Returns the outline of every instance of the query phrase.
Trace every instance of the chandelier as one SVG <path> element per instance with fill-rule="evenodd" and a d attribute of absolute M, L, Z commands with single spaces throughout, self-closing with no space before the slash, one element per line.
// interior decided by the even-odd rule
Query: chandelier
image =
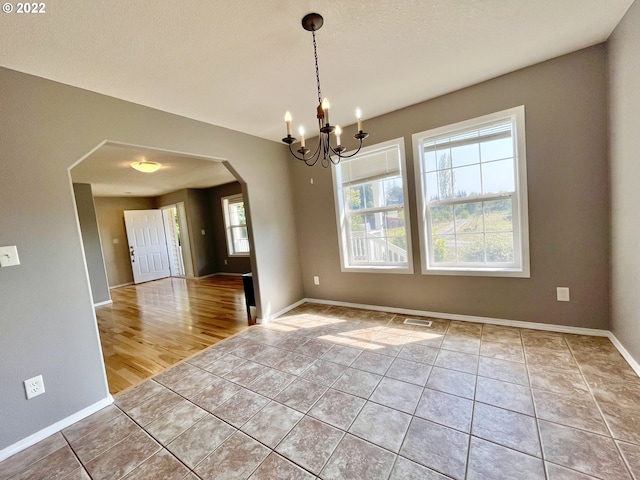
<path fill-rule="evenodd" d="M 300 147 L 297 151 L 298 155 L 293 151 L 292 144 L 298 141 L 292 134 L 292 118 L 290 112 L 286 111 L 285 120 L 287 131 L 287 136 L 281 140 L 287 144 L 292 155 L 299 160 L 303 161 L 309 166 L 313 166 L 320 160 L 323 167 L 327 168 L 331 164 L 338 164 L 342 158 L 350 158 L 357 154 L 362 147 L 363 140 L 368 137 L 368 133 L 362 131 L 361 111 L 356 109 L 357 125 L 358 132 L 353 137 L 359 141 L 358 150 L 348 155 L 343 155 L 347 148 L 341 145 L 341 128 L 337 125 L 331 125 L 329 119 L 330 102 L 326 98 L 322 99 L 315 32 L 323 26 L 323 17 L 316 13 L 311 13 L 304 16 L 302 20 L 302 25 L 305 30 L 312 32 L 317 86 L 318 101 L 317 114 L 319 133 L 318 145 L 313 153 L 308 155 L 311 151 L 306 145 L 303 127 L 300 127 L 299 133 L 301 137 Z M 335 135 L 335 147 L 331 145 L 331 133 Z"/>

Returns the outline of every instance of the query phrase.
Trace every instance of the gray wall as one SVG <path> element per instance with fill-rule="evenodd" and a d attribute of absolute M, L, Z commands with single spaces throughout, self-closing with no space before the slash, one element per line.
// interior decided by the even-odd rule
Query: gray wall
<path fill-rule="evenodd" d="M 98 226 L 102 242 L 102 247 L 109 285 L 109 287 L 113 287 L 133 283 L 133 278 L 124 217 L 124 210 L 143 210 L 156 208 L 155 198 L 141 197 L 94 197 Z M 119 241 L 114 245 L 113 240 Z"/>
<path fill-rule="evenodd" d="M 295 193 L 296 213 L 305 292 L 307 297 L 421 310 L 592 328 L 607 328 L 609 309 L 609 222 L 608 205 L 606 48 L 601 45 L 558 58 L 407 108 L 365 122 L 369 145 L 400 137 L 405 139 L 409 188 L 409 201 L 415 274 L 341 273 L 333 194 L 330 171 L 307 167 L 299 162 L 292 167 Z M 411 134 L 513 107 L 525 104 L 531 267 L 531 279 L 424 275 L 420 274 L 420 261 Z M 556 302 L 556 286 L 568 286 L 571 290 L 571 303 Z M 342 137 L 351 139 L 355 129 L 351 125 Z M 313 285 L 313 275 L 320 275 L 320 286 Z"/>
<path fill-rule="evenodd" d="M 640 118 L 640 19 L 640 3 L 635 1 L 610 38 L 609 48 L 610 114 L 610 146 L 612 211 L 612 331 L 636 360 L 640 362 L 640 296 L 637 289 L 640 284 L 640 223 L 637 205 L 640 188 L 640 135 L 638 129 L 638 122 Z"/>
<path fill-rule="evenodd" d="M 251 206 L 254 251 L 253 270 L 258 277 L 258 316 L 275 313 L 303 297 L 298 250 L 293 219 L 289 166 L 290 162 L 283 145 L 28 75 L 0 68 L 0 145 L 2 168 L 0 179 L 0 209 L 2 213 L 0 245 L 17 245 L 22 263 L 17 267 L 2 269 L 0 276 L 0 405 L 1 418 L 0 450 L 107 397 L 108 391 L 68 169 L 75 162 L 106 139 L 127 144 L 147 146 L 226 160 L 247 183 L 247 199 Z M 28 401 L 25 397 L 22 380 L 43 373 L 47 393 Z"/>
<path fill-rule="evenodd" d="M 238 182 L 234 182 L 228 184 L 222 185 L 209 189 L 209 197 L 213 221 L 213 229 L 215 249 L 216 271 L 222 273 L 246 273 L 251 271 L 251 263 L 250 256 L 242 257 L 229 257 L 227 248 L 224 217 L 221 203 L 223 197 L 242 193 L 242 185 Z"/>
<path fill-rule="evenodd" d="M 93 300 L 94 304 L 109 301 L 111 300 L 100 238 L 91 186 L 90 184 L 82 184 L 74 183 L 73 187 L 85 256 Z"/>

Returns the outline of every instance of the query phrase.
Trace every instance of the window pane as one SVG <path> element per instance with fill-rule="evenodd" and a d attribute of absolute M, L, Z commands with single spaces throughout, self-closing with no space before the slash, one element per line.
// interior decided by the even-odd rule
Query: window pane
<path fill-rule="evenodd" d="M 234 227 L 231 229 L 235 253 L 245 253 L 249 252 L 249 245 L 247 227 Z"/>
<path fill-rule="evenodd" d="M 242 225 L 246 224 L 246 220 L 244 208 L 244 204 L 242 202 L 238 203 L 233 203 L 229 204 L 229 219 L 230 225 Z"/>
<path fill-rule="evenodd" d="M 425 172 L 431 172 L 436 170 L 437 168 L 436 155 L 435 151 L 432 150 L 424 153 Z"/>
<path fill-rule="evenodd" d="M 404 194 L 402 186 L 402 180 L 398 177 L 383 181 L 384 195 L 384 205 L 387 206 L 396 205 L 400 205 L 404 204 Z"/>
<path fill-rule="evenodd" d="M 480 164 L 470 166 L 457 168 L 453 169 L 452 173 L 455 197 L 465 197 L 471 195 L 476 195 L 481 192 L 480 171 Z"/>
<path fill-rule="evenodd" d="M 513 229 L 512 206 L 512 198 L 506 198 L 506 199 L 484 202 L 484 214 L 485 230 L 489 232 L 511 232 Z"/>
<path fill-rule="evenodd" d="M 363 185 L 364 199 L 364 208 L 372 208 L 375 206 L 379 206 L 382 204 L 379 200 L 380 193 L 380 189 L 378 184 L 375 185 L 378 187 L 374 193 L 374 186 L 372 183 L 368 183 Z M 375 200 L 378 199 L 377 203 Z"/>
<path fill-rule="evenodd" d="M 491 262 L 510 263 L 514 261 L 514 241 L 512 233 L 490 233 L 486 235 L 486 240 L 487 262 Z"/>
<path fill-rule="evenodd" d="M 468 165 L 481 162 L 480 161 L 478 144 L 465 145 L 451 148 L 452 164 L 453 167 Z"/>
<path fill-rule="evenodd" d="M 404 211 L 393 211 L 385 213 L 385 228 L 388 239 L 391 244 L 395 245 L 397 254 L 403 256 L 406 261 L 407 255 L 407 245 L 404 214 Z"/>
<path fill-rule="evenodd" d="M 486 162 L 499 159 L 512 158 L 514 157 L 513 148 L 513 142 L 511 137 L 494 140 L 481 143 L 480 148 L 482 162 Z"/>
<path fill-rule="evenodd" d="M 362 215 L 354 215 L 349 217 L 350 221 L 350 230 L 353 232 L 360 231 L 364 231 L 365 229 L 364 216 Z"/>
<path fill-rule="evenodd" d="M 455 248 L 455 235 L 433 235 L 432 238 L 434 263 L 452 263 L 456 261 Z"/>
<path fill-rule="evenodd" d="M 426 193 L 426 197 L 427 201 L 436 201 L 440 199 L 438 192 L 438 174 L 434 172 L 435 173 L 429 173 L 425 174 Z"/>
<path fill-rule="evenodd" d="M 492 193 L 498 193 L 515 192 L 514 164 L 512 159 L 487 163 L 483 163 L 482 166 L 483 193 L 487 194 Z"/>
<path fill-rule="evenodd" d="M 458 235 L 456 239 L 458 257 L 458 261 L 468 263 L 484 263 L 485 259 L 484 254 L 484 235 L 480 233 L 481 234 L 470 234 Z"/>
<path fill-rule="evenodd" d="M 461 234 L 471 232 L 482 232 L 484 227 L 482 204 L 481 202 L 475 202 L 473 203 L 468 203 L 455 205 L 454 209 L 455 219 L 455 230 L 457 234 Z"/>
<path fill-rule="evenodd" d="M 350 233 L 349 239 L 350 257 L 351 261 L 356 262 L 360 262 L 367 261 L 368 257 L 365 233 L 364 231 L 355 231 Z"/>
<path fill-rule="evenodd" d="M 445 234 L 453 234 L 455 230 L 454 227 L 454 217 L 453 206 L 448 205 L 444 206 L 439 206 L 430 208 L 432 230 L 434 234 L 440 235 Z"/>
<path fill-rule="evenodd" d="M 436 172 L 438 188 L 439 198 L 441 200 L 449 199 L 454 198 L 453 181 L 453 177 L 451 169 L 446 169 L 444 170 L 439 170 Z"/>
<path fill-rule="evenodd" d="M 353 187 L 349 186 L 344 188 L 344 194 L 345 202 L 349 210 L 356 210 L 364 208 L 364 194 L 363 187 L 359 186 Z"/>

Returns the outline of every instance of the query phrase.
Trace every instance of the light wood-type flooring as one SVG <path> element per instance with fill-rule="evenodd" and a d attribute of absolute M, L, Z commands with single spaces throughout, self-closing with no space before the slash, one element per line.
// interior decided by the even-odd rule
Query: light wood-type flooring
<path fill-rule="evenodd" d="M 122 287 L 111 290 L 113 304 L 96 308 L 96 312 L 110 392 L 114 394 L 133 386 L 219 341 L 248 328 L 242 279 L 234 276 L 215 276 L 204 279 L 194 280 L 174 277 L 141 284 Z"/>

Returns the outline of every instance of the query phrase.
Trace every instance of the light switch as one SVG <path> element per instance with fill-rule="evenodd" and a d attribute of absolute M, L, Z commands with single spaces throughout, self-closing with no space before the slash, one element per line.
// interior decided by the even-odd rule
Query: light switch
<path fill-rule="evenodd" d="M 0 267 L 6 267 L 19 265 L 20 263 L 16 246 L 7 246 L 5 247 L 0 247 Z"/>

